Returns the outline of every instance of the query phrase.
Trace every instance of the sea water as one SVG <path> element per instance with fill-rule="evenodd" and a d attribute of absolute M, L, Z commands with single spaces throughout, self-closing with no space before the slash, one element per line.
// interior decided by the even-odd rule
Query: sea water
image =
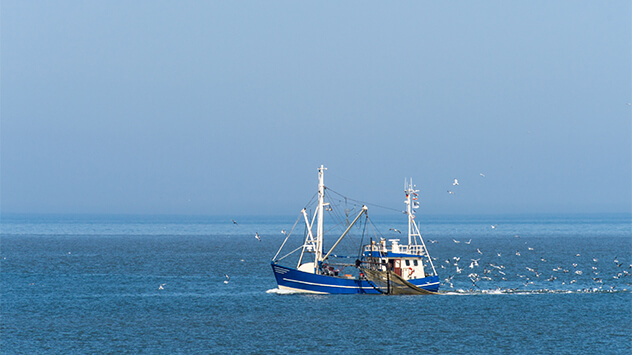
<path fill-rule="evenodd" d="M 277 289 L 269 262 L 286 236 L 279 231 L 291 229 L 295 217 L 67 216 L 3 215 L 1 222 L 0 278 L 1 294 L 0 352 L 4 354 L 66 353 L 152 353 L 421 353 L 632 353 L 632 230 L 630 215 L 516 216 L 419 216 L 420 228 L 442 282 L 440 296 L 330 295 L 288 294 Z M 386 216 L 372 219 L 385 238 L 406 239 L 389 228 L 405 229 L 405 219 Z"/>

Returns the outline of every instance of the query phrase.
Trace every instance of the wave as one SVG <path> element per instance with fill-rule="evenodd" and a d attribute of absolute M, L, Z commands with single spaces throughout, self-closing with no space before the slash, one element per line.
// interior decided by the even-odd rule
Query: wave
<path fill-rule="evenodd" d="M 271 294 L 278 294 L 282 295 L 293 294 L 299 294 L 303 292 L 297 291 L 284 289 L 274 288 L 275 289 L 270 289 L 266 291 L 266 293 Z"/>

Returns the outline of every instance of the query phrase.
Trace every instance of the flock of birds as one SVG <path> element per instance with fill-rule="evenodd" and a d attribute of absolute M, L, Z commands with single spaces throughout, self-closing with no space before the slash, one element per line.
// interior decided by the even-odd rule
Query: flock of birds
<path fill-rule="evenodd" d="M 511 253 L 510 268 L 503 265 L 502 261 L 508 259 L 502 258 L 503 252 L 484 253 L 480 248 L 471 247 L 467 252 L 471 255 L 469 260 L 461 260 L 464 258 L 455 256 L 444 260 L 439 264 L 440 268 L 451 274 L 443 280 L 442 284 L 458 291 L 465 291 L 486 290 L 480 286 L 496 285 L 493 290 L 505 292 L 533 291 L 533 287 L 543 286 L 540 282 L 557 282 L 566 288 L 571 285 L 582 285 L 584 291 L 604 291 L 627 290 L 626 286 L 632 286 L 632 264 L 626 265 L 615 256 L 611 264 L 599 263 L 599 258 L 593 256 L 589 265 L 580 265 L 579 259 L 570 266 L 564 267 L 557 264 L 550 265 L 548 260 L 543 257 L 534 257 L 535 248 L 527 247 L 528 258 L 523 259 L 537 264 L 526 265 L 516 261 L 522 255 L 519 249 Z M 455 288 L 455 277 L 463 282 Z M 452 239 L 453 244 L 461 244 L 460 240 Z M 555 291 L 545 286 L 541 291 Z M 467 245 L 471 245 L 472 239 L 462 242 Z M 581 254 L 577 253 L 573 257 L 580 258 Z M 512 286 L 501 288 L 500 284 Z M 496 229 L 498 225 L 491 225 L 492 229 Z M 427 240 L 433 244 L 438 240 Z M 471 256 L 478 254 L 478 258 Z M 605 274 L 613 271 L 613 274 Z M 433 258 L 434 262 L 439 259 Z M 472 286 L 467 286 L 470 282 Z M 487 259 L 484 263 L 483 258 Z"/>
<path fill-rule="evenodd" d="M 460 274 L 467 274 L 467 279 L 471 284 L 470 291 L 480 289 L 479 284 L 483 281 L 506 281 L 510 280 L 506 266 L 491 262 L 484 264 L 481 268 L 481 258 L 471 258 L 468 265 L 459 265 L 460 257 L 454 257 L 451 259 L 447 259 L 440 265 L 441 269 L 448 270 L 454 267 L 454 273 L 443 280 L 444 285 L 454 288 L 453 279 Z M 535 285 L 534 281 L 543 279 L 549 282 L 557 281 L 560 277 L 556 273 L 576 275 L 573 279 L 561 281 L 561 285 L 567 285 L 576 284 L 578 278 L 585 273 L 578 268 L 578 263 L 572 263 L 572 267 L 564 268 L 560 266 L 551 269 L 551 276 L 543 277 L 544 271 L 540 272 L 536 266 L 524 266 L 525 272 L 516 272 L 515 275 L 525 288 L 531 285 Z M 597 265 L 598 258 L 592 258 L 593 264 L 585 275 L 590 275 L 593 281 L 597 285 L 596 289 L 601 290 L 605 287 L 611 291 L 615 290 L 618 286 L 612 283 L 604 287 L 604 282 L 630 277 L 632 279 L 632 272 L 621 268 L 623 265 L 616 256 L 613 261 L 618 271 L 611 277 L 604 277 Z M 452 182 L 453 190 L 447 190 L 448 194 L 453 195 L 455 190 L 460 184 L 458 179 L 454 178 Z M 521 286 L 504 289 L 505 292 L 516 292 Z M 522 255 L 519 249 L 513 253 L 517 258 Z M 475 249 L 478 256 L 483 254 L 479 247 Z M 543 263 L 549 262 L 541 256 L 538 262 Z M 462 242 L 467 245 L 471 245 L 472 239 Z M 494 224 L 490 226 L 492 230 L 496 230 L 498 225 Z M 496 258 L 501 258 L 502 252 L 496 252 Z M 528 246 L 527 251 L 531 253 L 535 249 Z M 461 244 L 460 240 L 452 239 L 455 244 Z M 437 243 L 437 240 L 427 240 L 432 244 Z M 627 286 L 632 286 L 632 280 L 626 283 Z M 399 230 L 392 228 L 389 230 L 401 233 Z M 480 178 L 486 178 L 485 174 L 480 173 Z M 500 287 L 496 286 L 496 290 L 504 290 Z M 631 263 L 626 269 L 632 269 Z M 516 234 L 514 238 L 520 238 Z"/>

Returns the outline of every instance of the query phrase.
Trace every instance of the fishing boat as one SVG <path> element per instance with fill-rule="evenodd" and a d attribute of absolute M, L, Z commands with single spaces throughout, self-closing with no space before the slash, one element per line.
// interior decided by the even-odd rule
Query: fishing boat
<path fill-rule="evenodd" d="M 309 216 L 306 208 L 302 209 L 297 220 L 272 260 L 271 264 L 279 289 L 295 292 L 329 294 L 432 294 L 438 292 L 440 282 L 431 258 L 415 221 L 415 210 L 419 207 L 418 192 L 410 179 L 405 182 L 405 214 L 408 219 L 408 235 L 407 244 L 400 243 L 400 239 L 391 238 L 387 239 L 375 233 L 369 237 L 365 231 L 375 229 L 368 216 L 368 207 L 364 204 L 356 210 L 347 207 L 344 214 L 336 214 L 328 198 L 332 190 L 326 187 L 324 183 L 325 167 L 321 165 L 318 171 L 318 185 L 317 200 L 313 215 Z M 335 251 L 349 232 L 363 230 L 355 255 L 340 255 Z M 281 257 L 282 250 L 288 249 L 288 242 L 300 221 L 304 222 L 304 232 L 297 247 Z M 331 228 L 325 229 L 325 214 L 328 218 L 341 227 L 341 234 L 333 234 Z M 336 193 L 337 197 L 347 202 L 348 198 Z M 295 260 L 291 265 L 287 265 L 288 260 Z M 358 226 L 364 223 L 364 229 Z M 349 222 L 352 215 L 356 217 Z"/>

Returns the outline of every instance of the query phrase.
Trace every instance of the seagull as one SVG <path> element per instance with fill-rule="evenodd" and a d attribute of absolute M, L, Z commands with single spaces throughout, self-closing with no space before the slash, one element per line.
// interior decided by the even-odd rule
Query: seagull
<path fill-rule="evenodd" d="M 479 250 L 481 249 L 477 248 L 477 252 L 482 255 L 483 253 Z"/>
<path fill-rule="evenodd" d="M 501 254 L 503 253 L 497 253 L 497 256 L 500 257 L 501 257 Z"/>
<path fill-rule="evenodd" d="M 520 256 L 520 252 L 518 251 L 516 251 L 515 255 L 518 256 Z"/>
<path fill-rule="evenodd" d="M 256 239 L 261 242 L 261 239 L 259 235 L 258 234 L 257 232 L 255 235 L 255 237 Z"/>
<path fill-rule="evenodd" d="M 454 192 L 449 190 L 446 191 L 450 194 L 454 194 Z"/>
<path fill-rule="evenodd" d="M 232 222 L 233 224 L 238 225 L 238 224 L 233 218 Z"/>
<path fill-rule="evenodd" d="M 283 228 L 281 231 L 282 234 L 287 235 L 287 233 Z"/>
<path fill-rule="evenodd" d="M 457 179 L 455 177 L 453 184 L 453 186 L 455 186 L 459 185 L 459 183 Z"/>
<path fill-rule="evenodd" d="M 226 284 L 228 284 L 230 280 L 230 279 L 229 275 L 225 274 L 224 275 L 226 278 L 227 279 L 223 282 Z"/>
<path fill-rule="evenodd" d="M 438 241 L 436 240 L 428 240 L 428 242 L 430 242 L 432 244 L 436 243 Z"/>
<path fill-rule="evenodd" d="M 162 284 L 159 286 L 159 290 L 163 290 L 164 289 L 164 285 L 165 285 L 167 284 Z"/>
<path fill-rule="evenodd" d="M 453 238 L 454 243 L 458 243 L 457 244 L 461 242 L 459 241 L 458 241 L 454 239 Z"/>
<path fill-rule="evenodd" d="M 482 177 L 485 177 L 485 174 L 482 173 L 478 174 Z"/>
<path fill-rule="evenodd" d="M 397 229 L 393 228 L 390 228 L 389 230 L 400 233 L 401 235 L 401 231 Z"/>
<path fill-rule="evenodd" d="M 469 241 L 463 243 L 470 245 L 469 244 L 471 243 L 471 239 L 469 239 Z"/>
<path fill-rule="evenodd" d="M 491 225 L 492 230 L 493 229 L 496 229 L 497 227 L 497 225 Z"/>

